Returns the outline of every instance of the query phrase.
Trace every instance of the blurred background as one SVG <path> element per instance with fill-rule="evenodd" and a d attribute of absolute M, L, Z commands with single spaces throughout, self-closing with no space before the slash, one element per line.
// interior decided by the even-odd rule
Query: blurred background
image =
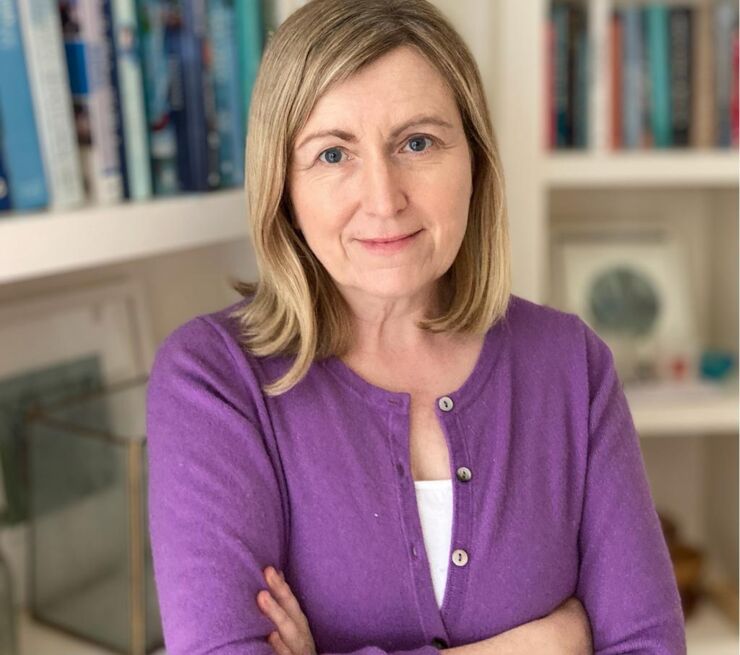
<path fill-rule="evenodd" d="M 296 0 L 0 0 L 0 655 L 142 654 L 161 650 L 162 642 L 146 532 L 146 469 L 143 391 L 155 348 L 171 330 L 197 314 L 214 311 L 238 299 L 228 280 L 257 278 L 243 189 L 245 124 L 254 77 L 269 34 L 303 2 Z M 528 299 L 580 314 L 610 345 L 629 402 L 681 594 L 691 655 L 738 654 L 738 6 L 727 0 L 526 0 L 433 0 L 466 39 L 480 67 L 504 164 L 513 260 L 513 292 Z"/>

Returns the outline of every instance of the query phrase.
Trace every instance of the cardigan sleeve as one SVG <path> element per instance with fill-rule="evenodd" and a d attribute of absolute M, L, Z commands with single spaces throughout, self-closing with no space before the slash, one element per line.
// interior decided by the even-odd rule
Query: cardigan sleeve
<path fill-rule="evenodd" d="M 287 555 L 285 522 L 275 461 L 259 427 L 256 406 L 223 336 L 206 320 L 199 316 L 178 328 L 158 348 L 147 386 L 148 519 L 155 581 L 167 655 L 274 655 L 266 638 L 275 627 L 256 605 L 257 592 L 268 588 L 261 571 L 268 565 L 284 569 Z M 438 649 L 426 645 L 394 655 L 437 655 Z M 356 651 L 357 655 L 382 655 L 386 652 L 370 645 Z"/>
<path fill-rule="evenodd" d="M 636 431 L 621 383 L 616 372 L 612 353 L 606 343 L 583 321 L 579 319 L 585 337 L 589 392 L 588 445 L 585 486 L 579 541 L 580 560 L 577 593 L 590 619 L 595 655 L 611 655 L 631 653 L 649 655 L 680 655 L 686 653 L 684 620 L 672 565 L 657 513 L 653 502 Z"/>

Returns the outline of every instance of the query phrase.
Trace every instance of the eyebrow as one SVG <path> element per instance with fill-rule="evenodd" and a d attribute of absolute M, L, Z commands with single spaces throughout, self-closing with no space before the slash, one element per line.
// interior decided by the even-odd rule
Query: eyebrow
<path fill-rule="evenodd" d="M 435 125 L 445 128 L 453 128 L 453 125 L 447 121 L 435 115 L 420 115 L 411 118 L 393 129 L 390 135 L 391 139 L 395 138 L 408 128 L 419 125 Z M 340 129 L 327 129 L 314 132 L 305 137 L 295 149 L 300 150 L 309 142 L 315 139 L 328 136 L 334 136 L 348 142 L 353 143 L 357 141 L 357 137 L 350 132 Z"/>

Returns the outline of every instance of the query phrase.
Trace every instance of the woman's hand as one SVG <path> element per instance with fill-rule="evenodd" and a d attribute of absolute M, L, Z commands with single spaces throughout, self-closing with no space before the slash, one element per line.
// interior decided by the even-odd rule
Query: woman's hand
<path fill-rule="evenodd" d="M 270 633 L 267 640 L 277 655 L 316 655 L 316 649 L 307 619 L 303 613 L 298 602 L 289 586 L 282 576 L 278 574 L 274 567 L 269 566 L 264 569 L 263 573 L 270 590 L 261 590 L 257 595 L 257 603 L 262 612 L 276 625 L 277 630 Z"/>

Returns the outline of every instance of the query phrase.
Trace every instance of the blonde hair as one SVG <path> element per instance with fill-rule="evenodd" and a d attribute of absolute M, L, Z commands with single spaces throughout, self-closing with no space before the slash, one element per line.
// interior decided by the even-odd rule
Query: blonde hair
<path fill-rule="evenodd" d="M 256 356 L 293 354 L 295 358 L 287 373 L 263 388 L 269 396 L 286 392 L 303 378 L 314 360 L 346 353 L 352 342 L 350 309 L 328 273 L 311 251 L 301 233 L 293 227 L 292 210 L 286 188 L 286 178 L 295 137 L 304 126 L 317 100 L 331 87 L 398 46 L 413 46 L 438 70 L 454 94 L 473 159 L 473 188 L 466 232 L 455 260 L 441 281 L 446 292 L 441 314 L 427 317 L 417 324 L 421 329 L 437 332 L 483 333 L 504 316 L 510 296 L 510 250 L 502 168 L 477 65 L 464 42 L 439 11 L 427 0 L 311 0 L 288 18 L 268 40 L 252 95 L 248 124 L 246 181 L 252 240 L 261 277 L 257 282 L 232 281 L 232 287 L 243 296 L 253 296 L 230 315 L 239 321 L 241 343 Z"/>

